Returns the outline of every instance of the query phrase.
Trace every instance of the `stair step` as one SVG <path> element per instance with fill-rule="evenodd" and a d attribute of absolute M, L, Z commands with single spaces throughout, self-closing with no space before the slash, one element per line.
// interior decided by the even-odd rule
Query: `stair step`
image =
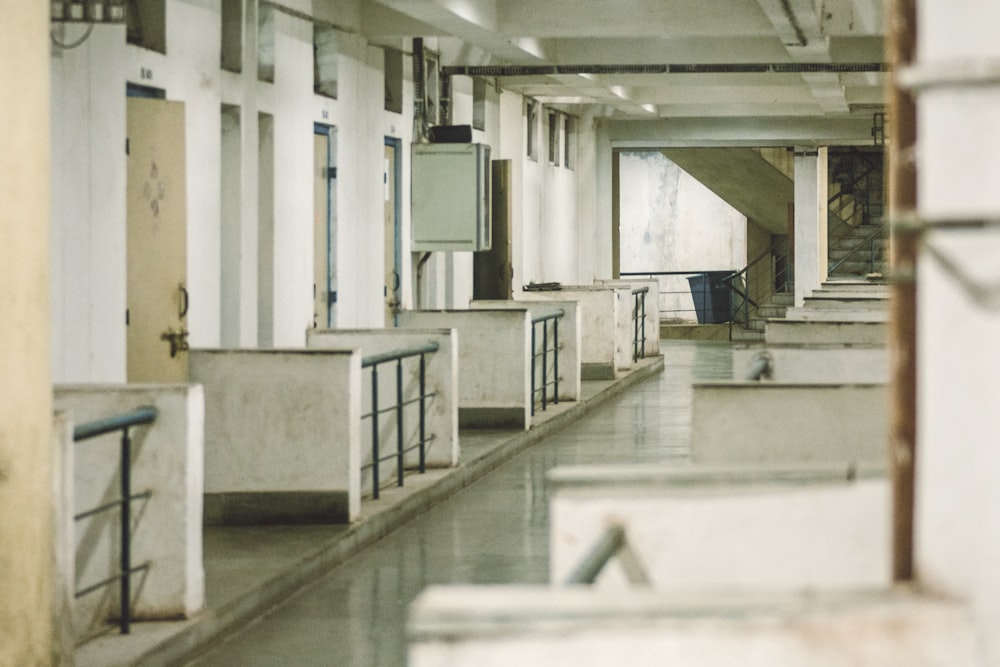
<path fill-rule="evenodd" d="M 785 317 L 788 306 L 771 304 L 760 305 L 758 309 L 758 314 L 763 318 L 781 318 Z"/>
<path fill-rule="evenodd" d="M 790 292 L 780 292 L 772 295 L 769 299 L 767 305 L 786 306 L 786 307 L 794 305 L 794 293 Z"/>
<path fill-rule="evenodd" d="M 737 342 L 764 342 L 765 339 L 764 332 L 761 331 L 745 330 L 740 327 L 734 327 L 732 331 L 732 341 Z"/>

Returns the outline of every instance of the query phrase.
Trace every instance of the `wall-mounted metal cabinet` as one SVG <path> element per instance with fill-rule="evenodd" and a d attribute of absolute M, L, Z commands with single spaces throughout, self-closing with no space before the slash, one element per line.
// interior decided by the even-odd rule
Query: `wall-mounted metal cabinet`
<path fill-rule="evenodd" d="M 411 199 L 412 251 L 478 251 L 489 250 L 491 246 L 491 229 L 490 216 L 491 200 L 490 187 L 491 175 L 490 146 L 482 144 L 416 144 L 412 145 Z"/>

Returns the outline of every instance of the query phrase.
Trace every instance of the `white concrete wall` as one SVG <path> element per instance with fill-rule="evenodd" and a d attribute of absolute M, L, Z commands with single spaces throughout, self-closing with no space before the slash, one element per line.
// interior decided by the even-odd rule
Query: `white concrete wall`
<path fill-rule="evenodd" d="M 808 382 L 706 382 L 693 384 L 692 409 L 691 456 L 695 463 L 712 465 L 739 464 L 779 465 L 829 463 L 885 465 L 888 428 L 886 405 L 887 392 L 885 384 L 840 384 L 814 381 Z"/>
<path fill-rule="evenodd" d="M 528 292 L 524 298 L 536 301 L 556 301 L 573 300 L 579 304 L 582 335 L 581 358 L 582 379 L 612 379 L 619 369 L 629 368 L 631 364 L 631 331 L 624 331 L 622 311 L 627 315 L 630 311 L 631 297 L 629 288 L 598 286 L 563 286 L 561 290 Z"/>
<path fill-rule="evenodd" d="M 655 280 L 643 280 L 639 279 L 627 280 L 610 280 L 596 279 L 594 284 L 627 286 L 632 290 L 647 288 L 644 298 L 645 317 L 641 328 L 645 333 L 645 356 L 657 356 L 660 352 L 659 344 L 660 332 L 660 327 L 658 306 L 659 298 L 659 282 Z M 635 311 L 636 295 L 631 295 L 631 300 L 629 308 L 629 318 L 635 318 Z M 630 332 L 633 339 L 635 338 L 634 322 L 632 322 Z M 630 346 L 629 353 L 633 353 L 634 349 Z M 642 349 L 638 354 L 642 357 Z"/>
<path fill-rule="evenodd" d="M 681 595 L 656 591 L 607 591 L 572 588 L 513 586 L 438 586 L 422 592 L 412 606 L 407 632 L 411 640 L 407 663 L 413 667 L 456 667 L 470 665 L 485 667 L 568 665 L 594 667 L 625 663 L 639 667 L 661 667 L 665 665 L 697 665 L 701 667 L 771 667 L 775 665 L 913 667 L 981 667 L 987 664 L 975 648 L 968 609 L 958 603 L 906 593 L 837 595 L 809 593 L 798 595 Z"/>
<path fill-rule="evenodd" d="M 890 511 L 887 479 L 865 474 L 855 481 L 845 480 L 845 468 L 725 469 L 681 470 L 675 467 L 625 466 L 614 467 L 580 466 L 550 470 L 550 582 L 563 584 L 611 523 L 623 525 L 626 540 L 655 588 L 683 592 L 843 591 L 887 588 L 891 580 L 889 552 Z M 621 588 L 627 584 L 619 561 L 611 561 L 594 585 Z"/>
<path fill-rule="evenodd" d="M 534 318 L 549 315 L 561 309 L 564 313 L 558 322 L 559 344 L 559 400 L 579 400 L 581 387 L 580 358 L 582 335 L 579 306 L 576 301 L 561 301 L 531 302 L 527 292 L 526 296 L 515 301 L 488 300 L 470 301 L 471 310 L 486 309 L 505 309 L 514 310 L 527 309 L 529 313 L 529 321 Z M 535 353 L 540 353 L 542 349 L 542 334 L 541 325 L 537 325 Z M 552 322 L 548 323 L 549 336 L 552 336 Z M 551 358 L 548 366 L 551 375 L 553 365 Z M 539 382 L 541 377 L 539 368 L 536 377 Z"/>
<path fill-rule="evenodd" d="M 56 118 L 52 156 L 55 167 L 52 312 L 55 318 L 53 377 L 58 381 L 123 381 L 125 376 L 125 157 L 121 147 L 125 138 L 125 82 L 161 88 L 186 106 L 189 326 L 194 347 L 219 347 L 225 330 L 228 344 L 254 348 L 259 340 L 278 347 L 301 347 L 313 318 L 311 266 L 299 258 L 312 256 L 312 123 L 336 127 L 335 261 L 338 327 L 352 328 L 384 325 L 383 143 L 386 136 L 401 139 L 400 235 L 403 307 L 456 307 L 472 298 L 472 253 L 435 253 L 422 271 L 427 302 L 420 305 L 415 267 L 418 257 L 409 251 L 409 147 L 412 140 L 412 90 L 410 56 L 404 56 L 404 101 L 401 115 L 383 110 L 383 52 L 361 35 L 361 13 L 357 3 L 341 3 L 333 18 L 322 6 L 315 9 L 345 29 L 338 33 L 338 99 L 312 94 L 312 31 L 309 22 L 274 9 L 274 83 L 257 81 L 256 8 L 246 7 L 242 74 L 219 70 L 221 18 L 218 0 L 167 0 L 167 54 L 125 45 L 124 27 L 98 26 L 82 47 L 53 54 L 52 110 Z M 488 87 L 485 131 L 476 131 L 474 139 L 492 145 L 494 159 L 510 158 L 514 164 L 513 248 L 516 289 L 530 280 L 585 281 L 595 277 L 587 267 L 602 261 L 611 246 L 594 248 L 578 228 L 605 230 L 597 221 L 595 194 L 578 183 L 595 183 L 594 122 L 580 118 L 576 168 L 531 161 L 525 155 L 523 97 Z M 259 164 L 258 115 L 266 113 L 273 122 L 274 167 Z M 223 192 L 222 105 L 239 116 L 239 130 L 229 137 L 230 173 Z M 454 123 L 472 113 L 468 79 L 455 77 Z M 273 210 L 261 211 L 258 178 L 273 179 Z M 223 221 L 223 201 L 239 204 L 236 216 Z M 259 222 L 274 217 L 274 235 L 262 234 Z M 399 40 L 399 48 L 409 50 L 409 40 Z M 309 2 L 295 9 L 310 14 Z M 75 37 L 70 26 L 63 39 Z"/>
<path fill-rule="evenodd" d="M 527 309 L 515 310 L 503 310 L 405 311 L 399 314 L 399 328 L 453 328 L 457 333 L 459 356 L 459 425 L 484 427 L 508 424 L 514 427 L 528 429 L 530 425 L 530 321 Z"/>
<path fill-rule="evenodd" d="M 876 383 L 885 384 L 889 381 L 888 352 L 885 346 L 854 346 L 840 345 L 820 346 L 770 345 L 765 348 L 755 347 L 733 347 L 733 358 L 734 380 L 746 379 L 755 358 L 763 352 L 771 358 L 771 374 L 769 380 L 780 383 L 812 382 L 837 383 Z"/>
<path fill-rule="evenodd" d="M 995 565 L 1000 559 L 1000 486 L 1000 451 L 996 446 L 1000 423 L 997 405 L 1000 394 L 1000 314 L 996 307 L 996 282 L 1000 235 L 995 226 L 977 230 L 939 230 L 924 235 L 918 263 L 917 440 L 915 555 L 915 571 L 922 587 L 967 601 L 976 615 L 977 641 L 984 653 L 983 665 L 1000 664 L 1000 572 Z M 995 186 L 1000 170 L 995 157 L 1000 146 L 1000 128 L 995 121 L 1000 109 L 1000 92 L 995 77 L 979 75 L 1000 57 L 1000 47 L 991 30 L 1000 18 L 1000 6 L 990 2 L 962 0 L 944 5 L 924 0 L 918 2 L 917 66 L 941 73 L 943 79 L 968 74 L 970 83 L 947 84 L 918 90 L 917 105 L 921 134 L 917 150 L 919 185 L 919 216 L 928 220 L 983 216 L 994 221 L 1000 213 L 1000 190 Z M 932 249 L 954 260 L 959 270 L 948 269 L 933 256 Z M 976 299 L 963 283 L 984 287 L 988 297 Z"/>
<path fill-rule="evenodd" d="M 619 155 L 619 204 L 620 268 L 622 272 L 737 270 L 746 264 L 746 218 L 657 150 L 623 150 Z M 661 276 L 658 280 L 660 294 L 657 301 L 665 319 L 696 321 L 694 306 L 686 276 Z"/>
<path fill-rule="evenodd" d="M 191 350 L 191 380 L 204 384 L 206 412 L 205 429 L 205 471 L 206 521 L 213 523 L 333 522 L 356 518 L 360 509 L 361 354 L 356 350 Z M 308 494 L 317 494 L 313 503 Z"/>
<path fill-rule="evenodd" d="M 404 350 L 422 346 L 432 342 L 439 346 L 438 351 L 425 355 L 425 392 L 434 395 L 426 400 L 425 435 L 434 439 L 426 447 L 425 460 L 428 467 L 450 467 L 458 464 L 460 455 L 458 428 L 458 340 L 452 329 L 407 330 L 397 329 L 351 330 L 329 330 L 313 329 L 308 332 L 307 344 L 310 349 L 358 349 L 363 357 Z M 396 362 L 379 365 L 379 402 L 382 409 L 396 400 Z M 404 400 L 415 399 L 419 393 L 419 358 L 410 358 L 403 361 L 404 377 Z M 418 405 L 406 407 L 404 417 L 404 447 L 415 446 L 419 441 Z M 381 418 L 380 438 L 385 456 L 388 448 L 396 448 L 397 432 L 395 414 Z M 371 422 L 366 420 L 361 427 L 361 447 L 362 465 L 372 462 Z M 362 415 L 372 411 L 371 370 L 362 369 Z M 411 452 L 404 457 L 409 468 L 419 463 L 418 452 Z M 362 490 L 370 487 L 370 478 L 363 473 Z M 395 470 L 395 461 L 384 464 L 384 468 Z"/>
<path fill-rule="evenodd" d="M 71 412 L 75 426 L 149 405 L 159 410 L 155 423 L 132 428 L 132 493 L 152 492 L 150 499 L 133 501 L 132 564 L 151 562 L 148 570 L 133 577 L 134 611 L 136 619 L 162 619 L 193 616 L 203 608 L 205 587 L 202 559 L 202 509 L 205 402 L 202 387 L 193 385 L 57 385 L 54 392 L 55 409 Z M 85 511 L 119 496 L 120 431 L 72 445 L 73 476 L 72 499 L 74 513 Z M 77 590 L 117 573 L 120 537 L 118 512 L 111 511 L 74 523 L 75 573 L 68 573 Z M 105 629 L 103 624 L 118 611 L 117 596 L 97 593 L 76 600 L 74 614 L 75 633 L 80 637 Z"/>

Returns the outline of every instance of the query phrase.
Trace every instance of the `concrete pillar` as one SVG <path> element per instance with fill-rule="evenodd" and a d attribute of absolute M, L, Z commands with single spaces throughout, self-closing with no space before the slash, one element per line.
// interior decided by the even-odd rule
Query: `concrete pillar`
<path fill-rule="evenodd" d="M 49 345 L 50 106 L 49 3 L 0 0 L 0 163 L 0 283 L 3 293 L 3 321 L 0 325 L 0 551 L 0 665 L 47 665 L 60 662 L 53 643 L 52 592 L 52 454 L 50 438 L 52 422 Z"/>
<path fill-rule="evenodd" d="M 804 305 L 804 298 L 820 286 L 827 276 L 828 253 L 827 224 L 828 177 L 827 172 L 827 148 L 796 148 L 794 159 L 794 240 L 795 245 L 794 262 L 795 301 L 796 307 Z"/>
<path fill-rule="evenodd" d="M 1000 146 L 1000 84 L 993 69 L 1000 58 L 1000 47 L 993 29 L 1000 20 L 1000 5 L 984 0 L 955 0 L 949 3 L 921 0 L 918 6 L 917 64 L 907 77 L 916 94 L 918 118 L 918 213 L 932 227 L 922 235 L 917 274 L 917 408 L 915 568 L 921 587 L 968 601 L 974 613 L 982 664 L 1000 664 L 1000 572 L 996 565 L 1000 560 L 1000 450 L 997 445 L 1000 426 L 1000 301 L 997 297 L 1000 227 L 994 224 L 934 224 L 957 219 L 1000 219 L 1000 162 L 996 161 Z"/>

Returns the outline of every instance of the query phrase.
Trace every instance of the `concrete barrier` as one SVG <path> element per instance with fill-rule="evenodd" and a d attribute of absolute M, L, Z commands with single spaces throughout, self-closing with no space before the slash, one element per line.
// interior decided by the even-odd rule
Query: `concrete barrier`
<path fill-rule="evenodd" d="M 631 280 L 612 280 L 596 279 L 594 284 L 609 286 L 625 286 L 632 290 L 647 288 L 645 296 L 645 315 L 643 327 L 645 334 L 645 356 L 655 356 L 660 354 L 659 343 L 660 322 L 659 317 L 659 281 L 653 279 L 643 280 L 639 279 Z M 634 316 L 633 312 L 634 306 L 634 294 L 629 306 L 630 319 Z"/>
<path fill-rule="evenodd" d="M 752 464 L 775 465 L 821 463 L 882 465 L 886 460 L 886 445 L 888 434 L 886 385 L 790 382 L 698 382 L 693 385 L 691 453 L 694 463 L 711 465 Z"/>
<path fill-rule="evenodd" d="M 886 346 L 857 346 L 835 345 L 814 346 L 798 345 L 769 345 L 764 348 L 758 347 L 734 346 L 733 351 L 734 380 L 745 380 L 752 364 L 763 353 L 771 359 L 771 374 L 768 380 L 779 383 L 813 383 L 820 381 L 827 383 L 887 383 L 889 374 L 888 353 Z"/>
<path fill-rule="evenodd" d="M 888 482 L 882 473 L 864 470 L 847 473 L 846 467 L 730 468 L 679 469 L 675 466 L 580 466 L 557 468 L 549 472 L 551 530 L 550 545 L 550 581 L 562 584 L 588 553 L 610 523 L 624 527 L 630 549 L 654 588 L 674 591 L 842 591 L 888 587 L 891 581 L 890 556 L 891 509 Z M 594 585 L 621 588 L 628 584 L 619 562 L 611 561 Z"/>
<path fill-rule="evenodd" d="M 576 667 L 601 667 L 626 663 L 631 667 L 661 667 L 665 665 L 697 665 L 701 667 L 757 667 L 788 666 L 969 667 L 986 665 L 977 651 L 968 609 L 962 604 L 903 591 L 839 594 L 681 595 L 659 591 L 600 591 L 580 587 L 560 588 L 537 586 L 440 586 L 427 589 L 412 604 L 408 629 L 410 667 L 484 667 L 572 665 Z"/>
<path fill-rule="evenodd" d="M 408 330 L 404 329 L 334 330 L 312 329 L 307 332 L 307 347 L 314 349 L 359 349 L 363 357 L 412 349 L 431 343 L 438 345 L 438 351 L 425 355 L 424 378 L 425 393 L 432 395 L 426 400 L 425 436 L 432 440 L 425 446 L 426 467 L 450 467 L 458 465 L 460 454 L 458 427 L 458 343 L 456 333 L 451 329 Z M 415 403 L 404 407 L 403 447 L 408 451 L 404 458 L 406 468 L 416 468 L 419 462 L 419 420 L 419 405 Z M 384 409 L 396 401 L 396 361 L 379 365 L 379 382 L 378 391 L 380 408 Z M 395 412 L 380 416 L 379 425 L 380 456 L 384 456 L 397 447 L 397 425 Z M 416 398 L 419 394 L 419 357 L 403 359 L 404 386 L 403 391 L 404 401 Z M 372 422 L 365 420 L 361 430 L 361 461 L 363 466 L 372 463 Z M 362 372 L 362 414 L 370 414 L 372 410 L 372 373 L 365 368 Z M 396 475 L 396 460 L 388 460 L 380 468 L 380 480 L 388 480 Z M 371 473 L 367 469 L 362 473 L 361 484 L 362 495 L 371 491 Z"/>
<path fill-rule="evenodd" d="M 511 310 L 401 311 L 397 319 L 397 327 L 405 329 L 450 328 L 457 332 L 458 346 L 459 428 L 530 428 L 530 413 L 531 323 L 527 308 Z"/>
<path fill-rule="evenodd" d="M 768 320 L 765 325 L 765 341 L 769 344 L 800 344 L 885 345 L 887 337 L 887 324 L 883 322 L 862 322 L 845 320 L 835 321 L 798 321 L 791 319 L 783 320 Z"/>
<path fill-rule="evenodd" d="M 470 301 L 470 310 L 516 310 L 527 309 L 529 313 L 529 320 L 538 317 L 547 316 L 561 309 L 564 313 L 558 323 L 559 341 L 559 400 L 574 401 L 579 400 L 581 388 L 581 364 L 580 359 L 582 335 L 579 304 L 575 301 L 533 301 L 526 299 L 514 301 L 488 300 Z M 542 348 L 541 334 L 536 335 L 535 352 L 539 354 Z M 536 369 L 536 381 L 540 382 L 540 370 Z M 549 365 L 549 372 L 553 371 L 551 359 Z M 553 328 L 549 322 L 550 333 Z"/>
<path fill-rule="evenodd" d="M 187 618 L 203 609 L 205 590 L 202 556 L 202 518 L 204 403 L 202 388 L 196 385 L 57 385 L 54 390 L 55 409 L 70 415 L 75 426 L 151 405 L 159 412 L 154 423 L 130 428 L 132 451 L 131 478 L 133 493 L 151 492 L 150 498 L 132 501 L 133 530 L 131 545 L 133 565 L 149 562 L 149 568 L 132 576 L 133 614 L 139 620 Z M 73 468 L 71 492 L 74 515 L 119 497 L 121 430 L 73 444 L 66 442 L 71 432 L 63 427 L 61 448 Z M 62 532 L 72 530 L 76 564 L 65 578 L 77 591 L 119 573 L 120 524 L 118 511 L 108 511 L 73 523 L 71 528 L 61 519 Z M 75 600 L 73 622 L 77 638 L 106 630 L 106 622 L 120 613 L 116 585 Z M 65 546 L 65 537 L 57 539 Z"/>
<path fill-rule="evenodd" d="M 204 385 L 206 413 L 205 428 L 205 524 L 344 523 L 356 518 L 360 510 L 361 353 L 357 350 L 296 350 L 192 350 L 190 354 L 190 378 Z"/>
<path fill-rule="evenodd" d="M 557 301 L 572 300 L 579 303 L 582 333 L 581 364 L 581 376 L 583 380 L 604 380 L 615 379 L 619 370 L 631 369 L 631 290 L 626 286 L 564 286 L 560 290 L 548 291 L 532 291 L 529 298 L 534 301 Z"/>

